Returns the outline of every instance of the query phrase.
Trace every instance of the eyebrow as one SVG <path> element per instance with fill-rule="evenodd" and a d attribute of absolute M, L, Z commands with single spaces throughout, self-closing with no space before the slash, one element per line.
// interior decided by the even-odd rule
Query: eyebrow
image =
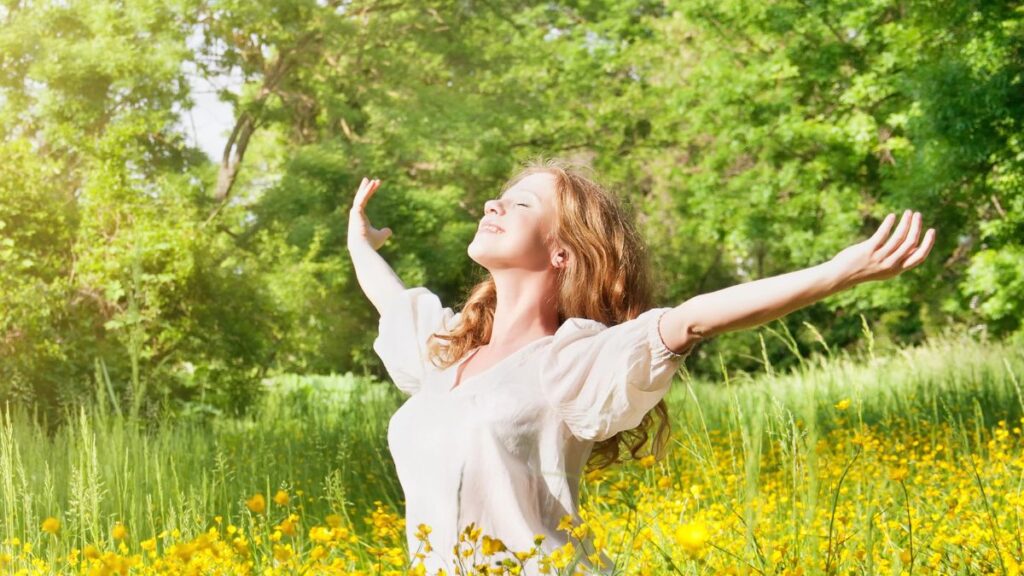
<path fill-rule="evenodd" d="M 534 198 L 539 203 L 540 203 L 540 199 L 538 195 L 528 190 L 521 190 L 521 192 L 528 194 Z M 507 192 L 502 193 L 500 197 L 502 199 L 506 198 L 504 197 L 511 191 L 505 191 Z"/>

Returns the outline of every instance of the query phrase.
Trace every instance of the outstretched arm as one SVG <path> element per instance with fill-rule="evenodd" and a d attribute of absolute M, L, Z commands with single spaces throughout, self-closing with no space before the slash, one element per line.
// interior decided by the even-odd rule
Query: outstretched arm
<path fill-rule="evenodd" d="M 906 210 L 891 237 L 895 214 L 888 214 L 877 231 L 867 240 L 848 247 L 827 262 L 805 269 L 741 284 L 691 298 L 663 315 L 659 327 L 664 342 L 673 351 L 684 352 L 697 342 L 725 332 L 745 329 L 769 322 L 862 282 L 890 278 L 921 263 L 934 245 L 935 229 L 928 229 L 920 243 L 921 214 Z"/>
<path fill-rule="evenodd" d="M 404 284 L 391 267 L 377 251 L 391 235 L 392 231 L 388 228 L 378 230 L 371 225 L 364 211 L 366 204 L 379 185 L 380 180 L 367 180 L 364 176 L 350 211 L 349 218 L 347 244 L 358 282 L 364 293 L 379 313 L 383 313 L 383 305 L 393 296 L 405 289 Z"/>

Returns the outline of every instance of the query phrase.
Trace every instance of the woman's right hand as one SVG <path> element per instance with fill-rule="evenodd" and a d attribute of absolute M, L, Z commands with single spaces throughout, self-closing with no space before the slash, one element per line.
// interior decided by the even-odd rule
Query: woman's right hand
<path fill-rule="evenodd" d="M 357 192 L 349 214 L 348 237 L 348 244 L 350 249 L 354 246 L 361 243 L 368 243 L 376 252 L 392 234 L 391 229 L 386 227 L 378 230 L 371 225 L 365 213 L 365 207 L 370 198 L 379 186 L 380 181 L 376 179 L 370 180 L 364 177 Z"/>

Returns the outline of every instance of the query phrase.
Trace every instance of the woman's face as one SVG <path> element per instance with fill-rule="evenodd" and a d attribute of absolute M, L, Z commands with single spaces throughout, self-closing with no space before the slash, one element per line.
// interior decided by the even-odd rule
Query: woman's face
<path fill-rule="evenodd" d="M 466 250 L 472 259 L 490 271 L 505 268 L 529 271 L 543 271 L 551 267 L 556 251 L 552 234 L 554 229 L 556 212 L 555 177 L 546 171 L 526 176 L 507 190 L 500 198 L 487 201 L 484 207 L 484 214 L 474 238 Z M 495 225 L 499 230 L 492 230 L 488 225 Z"/>

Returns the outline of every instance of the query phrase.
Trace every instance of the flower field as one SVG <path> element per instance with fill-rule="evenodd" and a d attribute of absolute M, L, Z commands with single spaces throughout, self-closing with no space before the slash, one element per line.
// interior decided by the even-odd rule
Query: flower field
<path fill-rule="evenodd" d="M 682 374 L 669 397 L 673 434 L 667 455 L 588 473 L 582 490 L 584 524 L 562 523 L 571 544 L 555 549 L 507 550 L 499 537 L 470 526 L 463 535 L 452 574 L 576 574 L 575 558 L 603 554 L 613 561 L 612 574 L 1018 574 L 1024 557 L 1021 522 L 1024 455 L 1022 435 L 1024 352 L 1012 346 L 951 336 L 893 354 L 806 358 L 795 374 L 696 382 Z M 186 419 L 147 428 L 126 421 L 101 404 L 69 415 L 69 423 L 53 429 L 12 406 L 6 410 L 0 429 L 0 572 L 20 574 L 425 574 L 420 563 L 408 561 L 401 495 L 385 445 L 387 418 L 403 399 L 385 383 L 347 376 L 278 379 L 271 384 L 260 412 L 247 419 Z M 420 554 L 453 553 L 429 548 L 430 527 L 419 526 Z"/>

